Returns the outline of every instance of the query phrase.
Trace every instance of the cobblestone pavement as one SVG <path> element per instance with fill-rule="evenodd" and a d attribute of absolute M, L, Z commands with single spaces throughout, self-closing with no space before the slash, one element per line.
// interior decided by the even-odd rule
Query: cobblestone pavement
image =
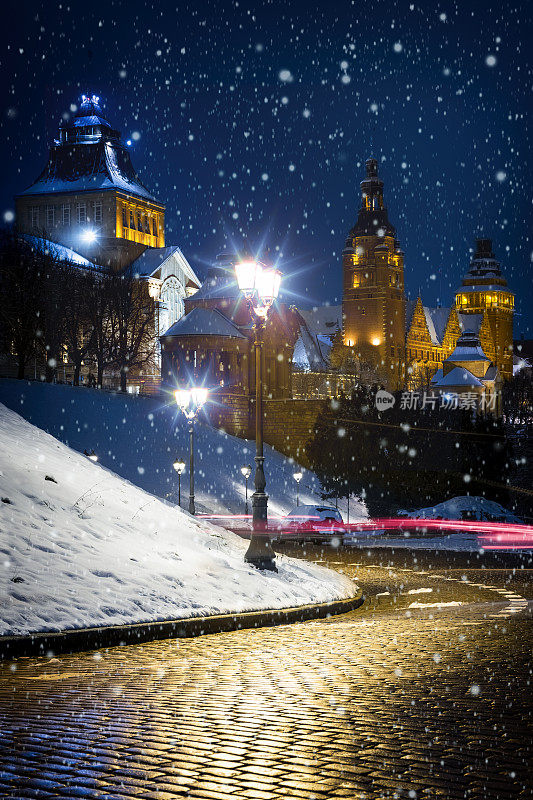
<path fill-rule="evenodd" d="M 531 654 L 530 571 L 454 569 L 406 569 L 362 563 L 357 553 L 322 556 L 357 579 L 368 599 L 359 611 L 324 621 L 124 647 L 57 658 L 23 659 L 0 667 L 0 798 L 146 798 L 161 800 L 186 797 L 213 800 L 296 798 L 531 798 Z"/>

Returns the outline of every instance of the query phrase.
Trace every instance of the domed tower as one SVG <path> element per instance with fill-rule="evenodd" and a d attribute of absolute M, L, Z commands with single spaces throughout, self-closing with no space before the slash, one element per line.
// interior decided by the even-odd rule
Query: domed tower
<path fill-rule="evenodd" d="M 119 132 L 104 118 L 98 97 L 82 95 L 78 109 L 68 121 L 60 125 L 58 137 L 50 147 L 48 163 L 36 181 L 16 198 L 18 229 L 27 234 L 45 238 L 68 247 L 96 263 L 119 268 L 130 263 L 148 247 L 164 247 L 164 205 L 155 198 L 141 182 L 132 164 L 128 147 L 121 142 Z"/>
<path fill-rule="evenodd" d="M 405 305 L 403 263 L 403 253 L 396 238 L 396 231 L 389 221 L 383 197 L 383 182 L 378 175 L 378 161 L 370 157 L 366 162 L 366 177 L 361 183 L 362 200 L 356 224 L 350 231 L 342 254 L 343 266 L 343 332 L 344 344 L 352 348 L 354 356 L 373 363 L 381 379 L 389 389 L 395 390 L 403 387 L 405 363 Z"/>
<path fill-rule="evenodd" d="M 494 342 L 497 367 L 504 380 L 511 380 L 513 372 L 513 329 L 514 295 L 507 287 L 507 282 L 501 272 L 500 266 L 492 251 L 492 240 L 483 238 L 476 240 L 476 250 L 468 273 L 463 277 L 462 286 L 456 295 L 457 310 L 463 314 L 485 314 L 488 320 Z"/>

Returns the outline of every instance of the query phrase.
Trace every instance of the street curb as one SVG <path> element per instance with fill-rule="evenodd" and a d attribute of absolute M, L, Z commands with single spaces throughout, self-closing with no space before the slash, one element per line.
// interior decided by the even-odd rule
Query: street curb
<path fill-rule="evenodd" d="M 282 609 L 275 609 L 153 622 L 72 630 L 61 632 L 46 632 L 27 635 L 0 637 L 0 661 L 20 657 L 32 657 L 110 647 L 136 644 L 168 638 L 186 638 L 245 629 L 281 625 L 348 613 L 361 606 L 365 599 L 359 589 L 356 595 L 339 601 Z"/>

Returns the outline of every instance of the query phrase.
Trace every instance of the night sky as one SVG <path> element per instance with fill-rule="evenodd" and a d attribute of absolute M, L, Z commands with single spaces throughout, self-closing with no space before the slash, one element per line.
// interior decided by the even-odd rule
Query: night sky
<path fill-rule="evenodd" d="M 33 182 L 45 164 L 48 148 L 60 121 L 82 92 L 100 95 L 105 116 L 130 139 L 133 162 L 145 184 L 166 204 L 167 244 L 178 244 L 201 275 L 226 242 L 266 248 L 287 276 L 288 297 L 304 305 L 340 300 L 342 281 L 340 256 L 346 235 L 356 220 L 365 160 L 372 152 L 379 160 L 389 214 L 405 253 L 406 289 L 411 298 L 421 289 L 426 305 L 449 304 L 468 265 L 476 234 L 493 238 L 495 252 L 517 297 L 516 334 L 533 335 L 532 157 L 528 149 L 531 108 L 531 47 L 533 6 L 525 2 L 384 2 L 153 2 L 34 2 L 24 0 L 3 6 L 1 108 L 2 178 L 0 210 L 8 222 L 15 193 Z"/>

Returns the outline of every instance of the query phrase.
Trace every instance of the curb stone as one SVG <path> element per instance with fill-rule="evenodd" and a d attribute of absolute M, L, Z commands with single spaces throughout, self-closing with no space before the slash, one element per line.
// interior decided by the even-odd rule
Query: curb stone
<path fill-rule="evenodd" d="M 196 617 L 182 619 L 70 630 L 59 632 L 40 632 L 26 635 L 0 636 L 0 661 L 20 657 L 37 657 L 117 646 L 131 645 L 169 638 L 186 638 L 253 628 L 281 625 L 349 613 L 364 603 L 363 591 L 359 590 L 353 597 L 327 603 L 306 605 L 298 607 Z"/>

